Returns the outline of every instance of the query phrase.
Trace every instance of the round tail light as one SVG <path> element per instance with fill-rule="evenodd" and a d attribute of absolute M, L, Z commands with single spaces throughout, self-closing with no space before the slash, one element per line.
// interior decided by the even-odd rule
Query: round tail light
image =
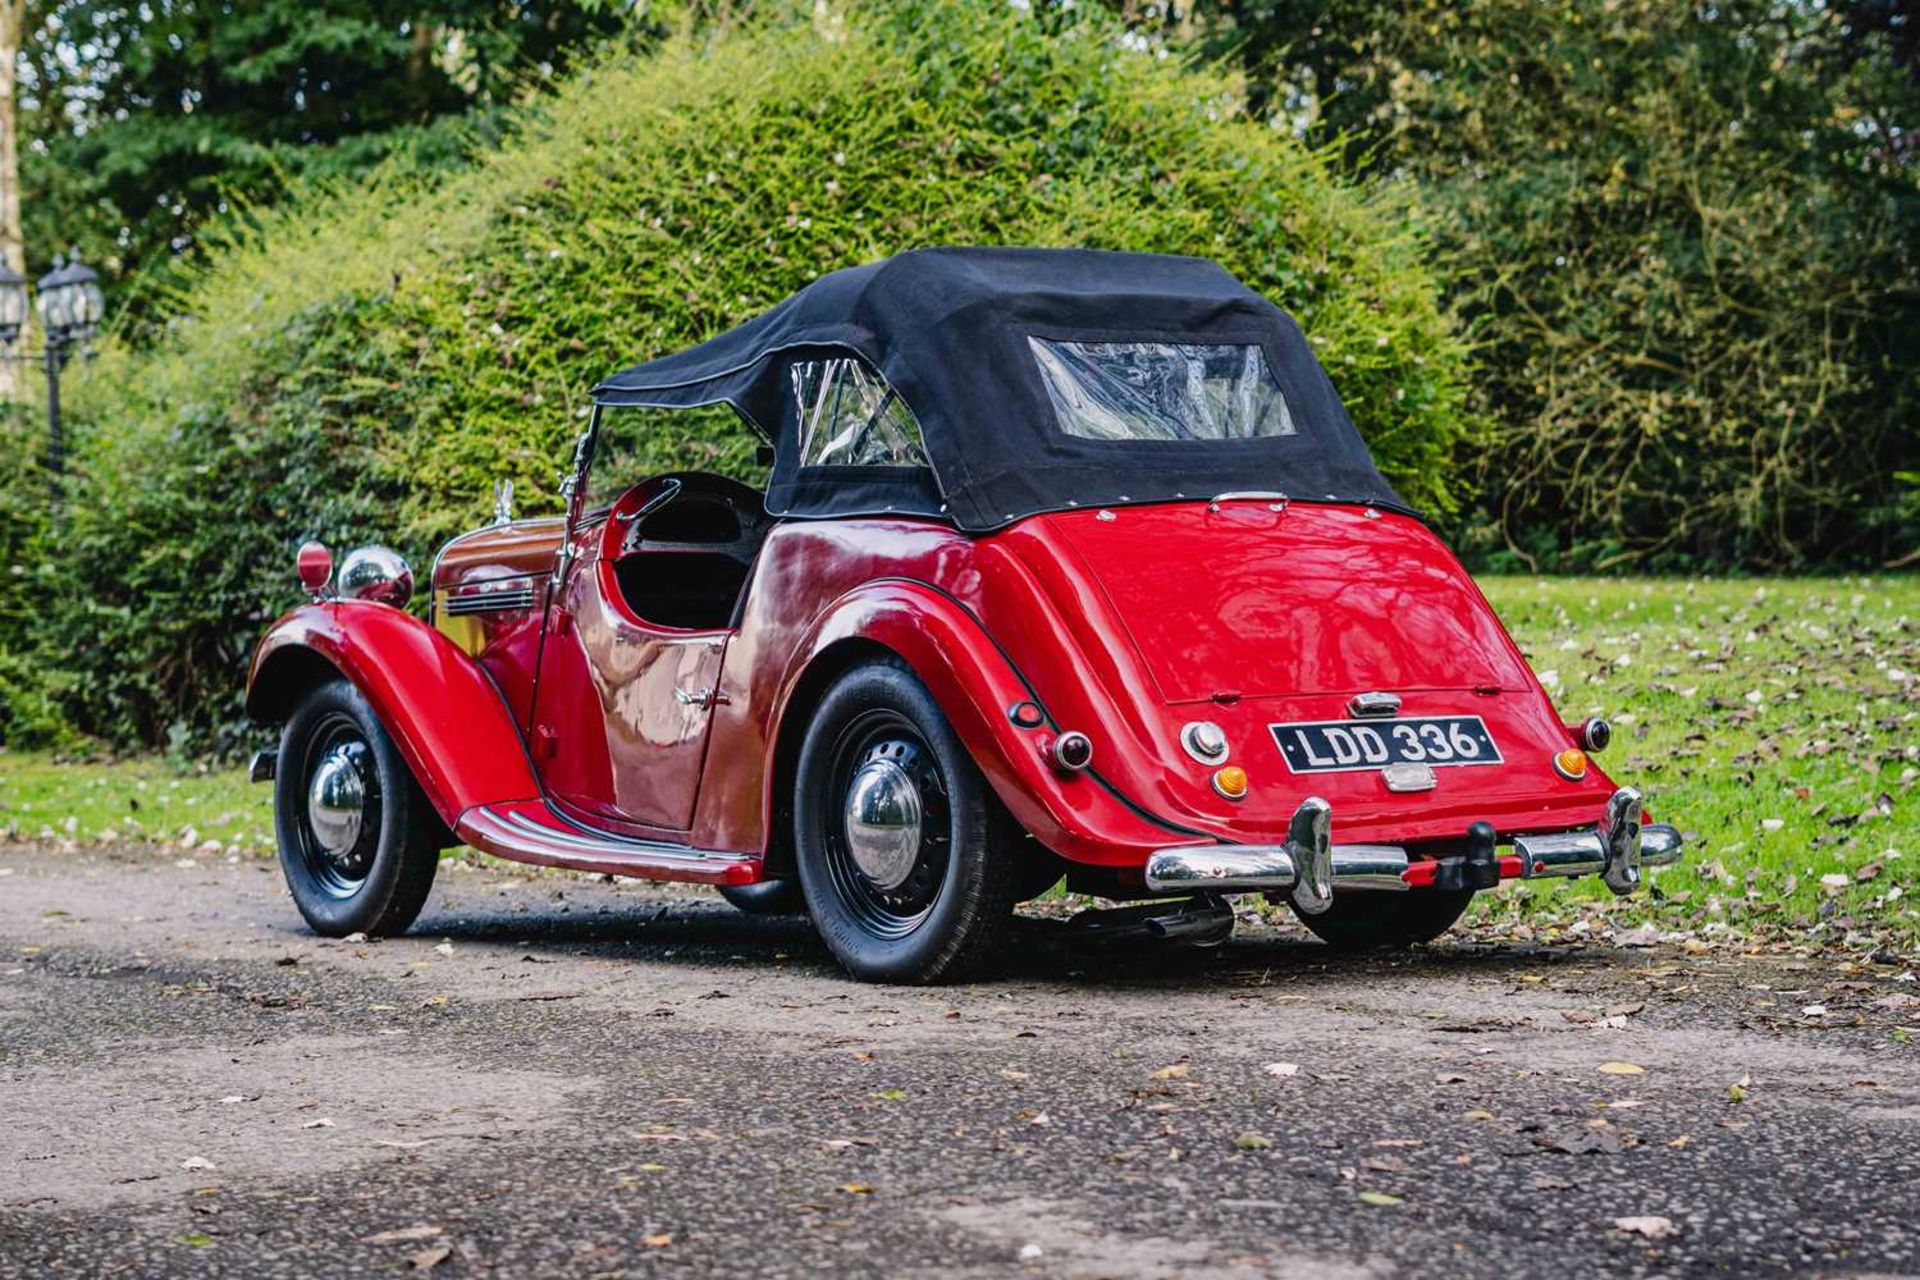
<path fill-rule="evenodd" d="M 1579 736 L 1580 744 L 1589 752 L 1597 753 L 1605 750 L 1610 743 L 1613 731 L 1609 722 L 1600 716 L 1588 718 L 1582 725 Z"/>
<path fill-rule="evenodd" d="M 1049 760 L 1056 769 L 1065 772 L 1080 772 L 1090 765 L 1093 755 L 1093 745 L 1086 734 L 1076 731 L 1068 731 L 1055 738 L 1048 749 Z"/>

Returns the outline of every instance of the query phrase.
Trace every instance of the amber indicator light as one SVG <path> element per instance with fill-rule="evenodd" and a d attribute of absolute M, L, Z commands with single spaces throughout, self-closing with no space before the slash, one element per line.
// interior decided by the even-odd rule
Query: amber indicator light
<path fill-rule="evenodd" d="M 1248 788 L 1248 777 L 1246 771 L 1240 766 L 1230 765 L 1219 769 L 1213 774 L 1212 783 L 1215 790 L 1225 798 L 1236 800 L 1243 798 Z"/>
<path fill-rule="evenodd" d="M 1553 758 L 1554 769 L 1567 780 L 1578 780 L 1584 777 L 1587 771 L 1588 763 L 1586 753 L 1578 748 L 1569 748 L 1556 754 Z"/>

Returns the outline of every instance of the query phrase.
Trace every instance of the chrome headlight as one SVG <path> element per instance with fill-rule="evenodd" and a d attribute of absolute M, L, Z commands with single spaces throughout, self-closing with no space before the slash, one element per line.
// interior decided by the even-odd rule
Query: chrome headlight
<path fill-rule="evenodd" d="M 338 574 L 338 588 L 340 596 L 403 608 L 410 600 L 414 587 L 413 571 L 405 558 L 388 548 L 376 544 L 352 550 L 343 561 Z"/>

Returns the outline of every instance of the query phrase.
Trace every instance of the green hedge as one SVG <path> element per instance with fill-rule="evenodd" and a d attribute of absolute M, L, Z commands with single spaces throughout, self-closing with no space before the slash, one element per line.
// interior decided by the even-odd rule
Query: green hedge
<path fill-rule="evenodd" d="M 1298 315 L 1391 478 L 1416 503 L 1450 512 L 1460 499 L 1452 461 L 1465 431 L 1463 347 L 1438 309 L 1417 221 L 1393 190 L 1363 195 L 1332 177 L 1321 156 L 1238 112 L 1230 84 L 1130 50 L 1101 17 L 1040 20 L 986 0 L 951 0 L 737 31 L 716 43 L 599 64 L 529 111 L 513 139 L 434 188 L 394 178 L 253 215 L 250 229 L 218 250 L 156 348 L 110 351 L 83 375 L 76 413 L 87 420 L 49 604 L 31 636 L 36 652 L 58 666 L 62 704 L 79 728 L 117 740 L 239 746 L 245 656 L 270 617 L 296 601 L 291 550 L 303 538 L 390 540 L 424 568 L 440 539 L 485 517 L 494 481 L 513 478 L 525 510 L 548 509 L 592 382 L 616 367 L 695 342 L 762 310 L 820 273 L 922 244 L 1004 242 L 1209 254 Z M 660 438 L 653 462 L 742 470 L 751 459 L 746 437 Z"/>
<path fill-rule="evenodd" d="M 1779 569 L 1886 563 L 1918 553 L 1909 474 L 1920 464 L 1920 152 L 1913 146 L 1920 87 L 1899 5 L 1798 3 L 1783 0 L 1199 0 L 1222 53 L 1231 47 L 1282 122 L 1344 145 L 1348 171 L 1414 180 L 1434 218 L 1434 257 L 1477 342 L 1473 403 L 1493 425 L 1474 461 L 1483 490 L 1473 540 L 1493 567 L 1682 569 L 1715 566 Z"/>

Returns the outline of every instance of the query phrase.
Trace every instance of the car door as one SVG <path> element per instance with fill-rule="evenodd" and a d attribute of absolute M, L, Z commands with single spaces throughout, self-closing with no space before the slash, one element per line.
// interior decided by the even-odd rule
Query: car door
<path fill-rule="evenodd" d="M 549 621 L 531 742 L 536 766 L 550 797 L 586 816 L 672 832 L 688 830 L 698 791 L 721 664 L 731 632 L 723 628 L 685 628 L 660 625 L 637 615 L 623 600 L 612 563 L 603 559 L 599 536 L 583 531 L 581 552 L 557 597 Z"/>

